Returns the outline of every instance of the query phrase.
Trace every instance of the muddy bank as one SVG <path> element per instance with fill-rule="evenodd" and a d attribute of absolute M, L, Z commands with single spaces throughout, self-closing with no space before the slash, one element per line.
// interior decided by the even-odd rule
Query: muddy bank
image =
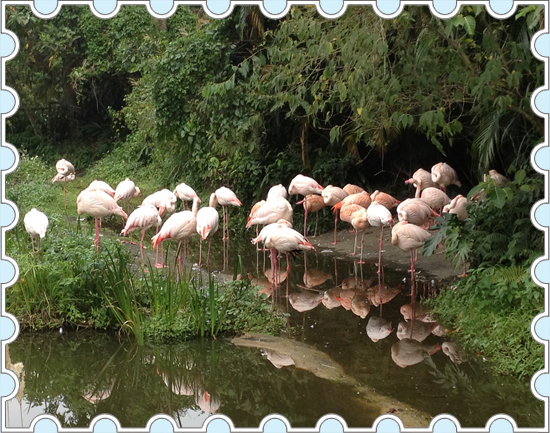
<path fill-rule="evenodd" d="M 417 280 L 429 279 L 444 280 L 455 278 L 461 271 L 457 271 L 445 256 L 445 247 L 439 247 L 434 255 L 427 257 L 423 256 L 419 250 L 418 259 L 415 265 L 417 272 Z M 316 248 L 318 253 L 327 254 L 332 254 L 345 259 L 358 261 L 360 249 L 358 247 L 356 256 L 349 255 L 353 251 L 355 235 L 347 230 L 340 230 L 337 234 L 338 243 L 332 246 L 333 232 L 325 233 L 314 237 L 310 235 L 308 239 Z M 408 253 L 391 244 L 391 228 L 384 228 L 382 267 L 390 267 L 394 270 L 406 272 L 410 267 L 410 257 Z M 377 265 L 380 232 L 378 228 L 370 227 L 365 232 L 363 250 L 363 260 L 368 264 Z M 360 234 L 357 241 L 359 246 Z"/>

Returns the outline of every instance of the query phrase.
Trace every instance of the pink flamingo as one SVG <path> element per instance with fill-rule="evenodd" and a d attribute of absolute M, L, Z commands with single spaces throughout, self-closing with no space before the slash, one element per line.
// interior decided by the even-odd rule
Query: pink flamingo
<path fill-rule="evenodd" d="M 428 204 L 431 208 L 435 210 L 437 209 L 441 210 L 442 207 L 450 203 L 450 199 L 445 192 L 437 188 L 430 187 L 423 190 L 421 195 L 421 199 Z"/>
<path fill-rule="evenodd" d="M 442 162 L 435 165 L 431 168 L 432 181 L 442 186 L 444 192 L 446 192 L 446 186 L 453 184 L 461 188 L 461 183 L 456 172 L 452 167 L 447 164 Z"/>
<path fill-rule="evenodd" d="M 127 203 L 127 213 L 129 210 L 129 203 L 132 198 L 137 197 L 140 193 L 140 188 L 136 187 L 135 183 L 128 178 L 118 184 L 115 190 L 114 198 L 116 202 L 120 201 Z"/>
<path fill-rule="evenodd" d="M 146 204 L 137 207 L 129 216 L 125 226 L 121 233 L 123 237 L 136 230 L 141 230 L 142 234 L 140 242 L 140 249 L 142 264 L 144 263 L 143 241 L 146 231 L 153 226 L 158 228 L 162 224 L 162 220 L 156 207 Z"/>
<path fill-rule="evenodd" d="M 64 192 L 65 208 L 67 203 L 66 188 L 66 183 L 70 181 L 75 181 L 75 170 L 73 165 L 68 161 L 64 159 L 60 159 L 56 164 L 56 169 L 57 173 L 52 179 L 52 183 L 59 182 L 63 183 Z"/>
<path fill-rule="evenodd" d="M 403 201 L 397 208 L 397 212 L 399 221 L 407 221 L 412 224 L 420 226 L 425 226 L 428 224 L 431 217 L 437 217 L 438 215 L 424 200 L 414 198 L 416 199 L 408 199 Z"/>
<path fill-rule="evenodd" d="M 288 191 L 289 195 L 301 195 L 305 197 L 309 194 L 315 194 L 320 195 L 324 188 L 320 185 L 313 179 L 309 177 L 298 174 L 290 183 Z M 307 219 L 308 211 L 306 206 L 306 202 L 304 202 L 304 237 L 307 233 Z"/>
<path fill-rule="evenodd" d="M 212 193 L 209 201 L 209 205 L 198 210 L 196 218 L 196 230 L 200 237 L 199 266 L 200 268 L 202 261 L 202 243 L 210 234 L 212 235 L 219 229 L 219 215 L 215 207 L 217 202 L 216 197 L 216 193 Z M 210 236 L 207 260 L 207 266 L 209 266 L 209 262 L 211 245 L 212 236 Z"/>
<path fill-rule="evenodd" d="M 312 213 L 312 212 L 316 213 L 316 223 L 313 237 L 316 237 L 319 216 L 318 212 L 325 207 L 324 200 L 321 196 L 314 194 L 309 194 L 302 200 L 297 202 L 296 204 L 303 204 L 307 214 Z M 307 226 L 305 230 L 305 236 L 307 236 Z"/>
<path fill-rule="evenodd" d="M 415 172 L 411 178 L 405 181 L 405 184 L 413 184 L 416 189 L 415 198 L 420 198 L 421 193 L 425 188 L 432 187 L 439 187 L 439 185 L 432 180 L 432 174 L 424 169 L 420 168 Z"/>
<path fill-rule="evenodd" d="M 193 202 L 192 211 L 184 211 L 176 213 L 170 216 L 164 224 L 158 234 L 152 238 L 153 244 L 153 248 L 157 248 L 159 243 L 165 240 L 170 239 L 178 241 L 178 253 L 180 250 L 181 242 L 188 239 L 197 233 L 197 220 L 199 197 L 194 197 Z M 183 266 L 183 262 L 181 258 L 181 252 L 178 255 L 178 261 L 181 273 Z"/>
<path fill-rule="evenodd" d="M 270 201 L 275 199 L 279 197 L 285 198 L 286 199 L 288 197 L 286 189 L 282 184 L 278 184 L 278 185 L 271 187 L 267 195 L 267 201 Z"/>
<path fill-rule="evenodd" d="M 90 184 L 86 189 L 86 190 L 91 191 L 102 191 L 109 195 L 112 197 L 116 196 L 115 195 L 115 191 L 110 185 L 103 181 L 99 180 L 95 180 L 90 183 Z"/>
<path fill-rule="evenodd" d="M 99 254 L 100 244 L 100 239 L 98 222 L 98 218 L 104 217 L 111 214 L 119 215 L 124 219 L 129 218 L 123 210 L 115 201 L 113 198 L 103 191 L 97 190 L 92 191 L 84 190 L 79 195 L 77 198 L 77 211 L 79 215 L 88 214 L 95 218 L 95 243 L 97 251 Z"/>
<path fill-rule="evenodd" d="M 469 215 L 466 208 L 467 204 L 467 198 L 461 195 L 454 197 L 448 205 L 444 206 L 443 211 L 444 212 L 452 214 L 456 214 L 459 220 L 465 220 Z"/>
<path fill-rule="evenodd" d="M 183 207 L 186 211 L 186 202 L 189 201 L 193 202 L 194 198 L 198 198 L 198 202 L 201 203 L 200 199 L 194 190 L 189 186 L 184 183 L 180 183 L 182 184 L 177 185 L 173 193 L 176 197 L 182 201 Z"/>
<path fill-rule="evenodd" d="M 413 286 L 415 273 L 414 256 L 414 250 L 423 246 L 427 238 L 430 237 L 430 233 L 424 229 L 418 226 L 405 221 L 401 221 L 392 227 L 392 244 L 398 247 L 404 251 L 409 251 L 411 260 L 411 283 Z"/>
<path fill-rule="evenodd" d="M 362 208 L 352 213 L 351 218 L 351 223 L 354 228 L 356 232 L 356 240 L 358 231 L 362 232 L 360 262 L 359 260 L 358 264 L 363 264 L 365 263 L 362 258 L 363 253 L 364 233 L 365 229 L 370 226 L 367 213 L 368 209 Z"/>
<path fill-rule="evenodd" d="M 370 196 L 373 202 L 377 202 L 379 204 L 383 206 L 388 210 L 390 210 L 398 206 L 401 202 L 390 195 L 386 193 L 376 190 Z"/>
<path fill-rule="evenodd" d="M 322 191 L 322 195 L 324 202 L 325 206 L 333 207 L 349 195 L 344 189 L 330 185 Z M 337 245 L 337 231 L 338 211 L 335 212 L 334 229 L 334 238 L 333 245 Z"/>
<path fill-rule="evenodd" d="M 260 202 L 255 205 L 249 216 L 246 227 L 247 229 L 254 225 L 274 223 L 282 219 L 292 222 L 293 218 L 293 212 L 292 207 L 286 199 L 282 197 L 278 197 L 269 201 Z M 255 207 L 259 204 L 259 207 Z"/>

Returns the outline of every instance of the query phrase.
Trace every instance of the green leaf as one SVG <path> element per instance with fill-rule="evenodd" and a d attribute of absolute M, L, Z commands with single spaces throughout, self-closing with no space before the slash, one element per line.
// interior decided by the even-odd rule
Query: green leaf
<path fill-rule="evenodd" d="M 531 187 L 527 185 L 521 185 L 520 190 L 527 192 L 530 192 L 531 191 Z"/>
<path fill-rule="evenodd" d="M 526 174 L 525 170 L 521 169 L 522 170 L 518 170 L 515 174 L 515 182 L 519 183 L 518 184 L 522 183 L 526 176 Z"/>
<path fill-rule="evenodd" d="M 497 186 L 496 185 L 494 189 L 489 195 L 489 197 L 493 205 L 498 208 L 501 209 L 503 208 L 506 202 L 506 194 L 503 189 Z"/>
<path fill-rule="evenodd" d="M 481 183 L 470 190 L 467 196 L 468 201 L 471 201 L 472 197 L 474 196 L 483 190 L 485 186 L 485 183 Z"/>
<path fill-rule="evenodd" d="M 466 16 L 464 17 L 465 25 L 464 23 L 464 28 L 468 34 L 468 35 L 472 36 L 475 34 L 476 22 L 474 17 L 470 16 Z"/>

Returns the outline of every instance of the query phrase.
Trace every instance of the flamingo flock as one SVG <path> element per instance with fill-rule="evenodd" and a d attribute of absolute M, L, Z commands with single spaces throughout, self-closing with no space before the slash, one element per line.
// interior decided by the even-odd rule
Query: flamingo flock
<path fill-rule="evenodd" d="M 307 221 L 308 214 L 319 211 L 326 207 L 333 209 L 335 222 L 333 246 L 337 243 L 337 219 L 351 224 L 355 233 L 355 243 L 350 255 L 357 255 L 358 234 L 361 233 L 359 265 L 363 263 L 364 232 L 370 227 L 380 228 L 378 266 L 378 273 L 382 271 L 383 228 L 393 226 L 391 236 L 392 244 L 409 253 L 411 257 L 411 276 L 414 272 L 415 250 L 422 247 L 429 234 L 427 230 L 433 217 L 446 213 L 456 214 L 459 220 L 467 219 L 467 199 L 460 194 L 451 199 L 446 192 L 449 185 L 461 186 L 456 171 L 444 162 L 432 166 L 431 171 L 419 169 L 404 183 L 415 186 L 415 197 L 401 201 L 384 192 L 377 190 L 371 193 L 358 186 L 349 184 L 341 188 L 332 184 L 324 187 L 313 178 L 299 174 L 291 180 L 287 190 L 281 183 L 270 188 L 265 199 L 254 204 L 248 216 L 246 227 L 264 226 L 251 241 L 255 244 L 263 243 L 264 248 L 271 251 L 272 266 L 276 265 L 278 253 L 287 254 L 287 272 L 290 265 L 288 255 L 297 251 L 309 251 L 315 248 L 307 239 L 308 228 Z M 108 215 L 118 215 L 125 221 L 120 235 L 127 236 L 135 230 L 141 231 L 140 250 L 142 262 L 144 261 L 144 240 L 147 230 L 155 228 L 156 232 L 151 241 L 157 254 L 155 267 L 164 267 L 164 253 L 160 264 L 158 258 L 159 249 L 165 240 L 172 240 L 178 243 L 178 253 L 183 242 L 195 235 L 199 236 L 200 241 L 198 265 L 202 266 L 202 242 L 208 238 L 209 242 L 206 264 L 210 265 L 212 238 L 220 226 L 220 215 L 215 207 L 222 206 L 222 239 L 224 246 L 224 267 L 229 254 L 227 247 L 230 236 L 228 206 L 241 207 L 242 203 L 231 189 L 222 186 L 210 194 L 209 204 L 199 209 L 201 199 L 192 187 L 184 183 L 178 184 L 174 190 L 163 189 L 147 196 L 137 208 L 130 212 L 130 201 L 139 196 L 140 190 L 131 179 L 125 178 L 114 189 L 105 182 L 96 179 L 77 197 L 77 211 L 79 215 L 88 214 L 95 218 L 95 247 L 99 252 L 101 219 Z M 47 218 L 43 213 L 34 209 L 25 216 L 25 226 L 34 249 L 34 237 L 43 238 L 48 227 Z M 63 182 L 66 197 L 66 183 L 75 179 L 75 168 L 69 161 L 62 159 L 56 165 L 56 173 L 51 182 Z M 293 207 L 287 198 L 293 195 L 303 196 L 295 203 L 304 207 L 304 226 L 302 235 L 292 228 L 294 213 Z M 488 174 L 498 183 L 504 183 L 507 179 L 492 169 Z M 177 200 L 182 201 L 183 211 L 175 213 Z M 193 202 L 192 210 L 187 210 L 187 202 Z M 181 253 L 177 259 L 181 269 Z M 126 213 L 120 205 L 126 205 Z M 273 278 L 273 284 L 279 283 Z M 394 225 L 394 218 L 399 222 Z M 184 254 L 188 251 L 185 245 Z"/>

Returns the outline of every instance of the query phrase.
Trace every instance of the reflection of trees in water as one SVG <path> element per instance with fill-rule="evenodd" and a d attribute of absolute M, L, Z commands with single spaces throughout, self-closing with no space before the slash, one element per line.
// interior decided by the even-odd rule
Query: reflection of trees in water
<path fill-rule="evenodd" d="M 25 397 L 32 405 L 45 407 L 45 413 L 55 415 L 65 427 L 88 426 L 93 418 L 102 413 L 110 413 L 117 417 L 123 426 L 143 426 L 156 413 L 166 413 L 177 418 L 186 414 L 196 416 L 202 413 L 224 413 L 240 426 L 257 426 L 266 415 L 276 412 L 284 414 L 295 425 L 312 425 L 332 407 L 343 407 L 346 394 L 351 396 L 351 392 L 292 366 L 276 369 L 259 350 L 238 348 L 223 341 L 200 340 L 168 345 L 141 347 L 119 342 L 116 338 L 101 334 L 93 334 L 77 337 L 66 334 L 40 334 L 28 336 L 22 335 L 12 346 L 12 360 L 24 362 L 27 378 Z M 357 426 L 374 420 L 361 420 L 364 416 L 353 403 L 348 403 L 351 421 L 355 412 Z M 303 402 L 318 402 L 318 395 L 326 395 L 325 403 L 309 404 Z"/>

